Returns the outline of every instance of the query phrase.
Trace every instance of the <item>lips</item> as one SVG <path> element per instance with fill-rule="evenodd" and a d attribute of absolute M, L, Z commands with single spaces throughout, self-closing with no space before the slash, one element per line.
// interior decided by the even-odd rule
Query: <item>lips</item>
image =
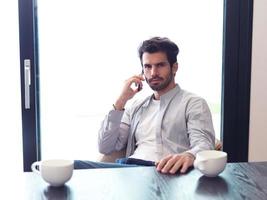
<path fill-rule="evenodd" d="M 150 79 L 149 82 L 150 83 L 152 84 L 156 84 L 162 81 L 162 79 L 158 78 L 152 78 L 154 79 Z"/>

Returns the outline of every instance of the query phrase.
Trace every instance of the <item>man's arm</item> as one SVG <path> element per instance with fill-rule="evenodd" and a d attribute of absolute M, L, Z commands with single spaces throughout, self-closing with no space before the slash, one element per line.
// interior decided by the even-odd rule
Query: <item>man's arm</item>
<path fill-rule="evenodd" d="M 129 110 L 124 111 L 124 107 L 128 100 L 132 98 L 139 91 L 137 87 L 133 89 L 131 86 L 133 83 L 137 85 L 141 84 L 144 79 L 142 76 L 134 76 L 126 80 L 121 93 L 118 98 L 113 105 L 115 110 L 110 111 L 102 123 L 98 136 L 98 145 L 100 153 L 106 154 L 110 154 L 114 151 L 118 151 L 126 147 L 127 139 L 128 139 L 130 118 Z M 125 122 L 121 122 L 123 116 Z"/>
<path fill-rule="evenodd" d="M 205 100 L 201 98 L 193 98 L 188 105 L 187 114 L 187 130 L 190 143 L 190 149 L 186 152 L 193 154 L 194 156 L 199 152 L 205 150 L 210 150 L 215 149 L 215 135 L 213 126 L 212 117 L 209 107 Z"/>
<path fill-rule="evenodd" d="M 160 160 L 157 164 L 157 170 L 163 173 L 168 173 L 173 174 L 179 171 L 182 173 L 185 173 L 189 167 L 193 166 L 194 161 L 196 153 L 203 150 L 207 150 L 214 149 L 215 142 L 214 131 L 213 127 L 211 114 L 208 106 L 205 100 L 200 98 L 193 98 L 189 101 L 186 113 L 187 123 L 187 131 L 188 137 L 190 144 L 190 149 L 186 152 L 175 154 L 170 155 Z"/>

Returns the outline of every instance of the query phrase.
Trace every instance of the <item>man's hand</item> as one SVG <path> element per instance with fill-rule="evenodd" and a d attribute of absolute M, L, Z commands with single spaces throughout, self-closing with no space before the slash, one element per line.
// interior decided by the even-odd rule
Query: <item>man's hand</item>
<path fill-rule="evenodd" d="M 115 103 L 115 107 L 119 110 L 123 109 L 128 100 L 132 98 L 138 91 L 139 93 L 138 87 L 132 88 L 132 84 L 139 85 L 139 83 L 142 87 L 142 81 L 144 81 L 144 79 L 142 75 L 136 75 L 126 80 L 123 88 L 121 93 L 119 97 Z"/>
<path fill-rule="evenodd" d="M 192 154 L 185 152 L 186 153 L 178 154 L 173 154 L 166 157 L 161 160 L 157 163 L 156 164 L 156 170 L 162 173 L 166 173 L 175 174 L 179 169 L 181 173 L 185 173 L 189 167 L 193 166 L 193 165 L 195 158 Z"/>

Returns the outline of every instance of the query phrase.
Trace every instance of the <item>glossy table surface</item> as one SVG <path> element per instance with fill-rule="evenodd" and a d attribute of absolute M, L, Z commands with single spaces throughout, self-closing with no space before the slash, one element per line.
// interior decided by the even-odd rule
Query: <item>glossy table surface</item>
<path fill-rule="evenodd" d="M 234 199 L 251 199 L 256 200 L 258 199 L 267 200 L 267 162 L 259 162 L 257 163 L 228 163 L 224 171 L 218 177 L 212 178 L 205 177 L 198 171 L 194 169 L 190 170 L 186 175 L 166 175 L 157 172 L 154 167 L 144 167 L 126 168 L 104 169 L 75 170 L 72 179 L 62 187 L 57 188 L 53 188 L 43 181 L 39 175 L 29 172 L 24 173 L 10 184 L 2 185 L 2 197 L 6 194 L 5 199 L 52 200 L 86 200 L 90 199 L 95 200 L 101 199 L 128 200 L 150 200 L 164 199 L 168 200 L 177 199 L 190 199 L 194 200 L 203 199 Z"/>

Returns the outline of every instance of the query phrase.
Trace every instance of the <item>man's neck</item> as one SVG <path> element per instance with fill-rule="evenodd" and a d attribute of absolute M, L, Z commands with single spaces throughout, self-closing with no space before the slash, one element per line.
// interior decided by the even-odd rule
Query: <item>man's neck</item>
<path fill-rule="evenodd" d="M 159 91 L 154 91 L 154 99 L 156 100 L 160 100 L 160 97 L 165 94 L 169 91 L 176 87 L 176 83 L 174 82 L 171 83 L 165 88 Z"/>

